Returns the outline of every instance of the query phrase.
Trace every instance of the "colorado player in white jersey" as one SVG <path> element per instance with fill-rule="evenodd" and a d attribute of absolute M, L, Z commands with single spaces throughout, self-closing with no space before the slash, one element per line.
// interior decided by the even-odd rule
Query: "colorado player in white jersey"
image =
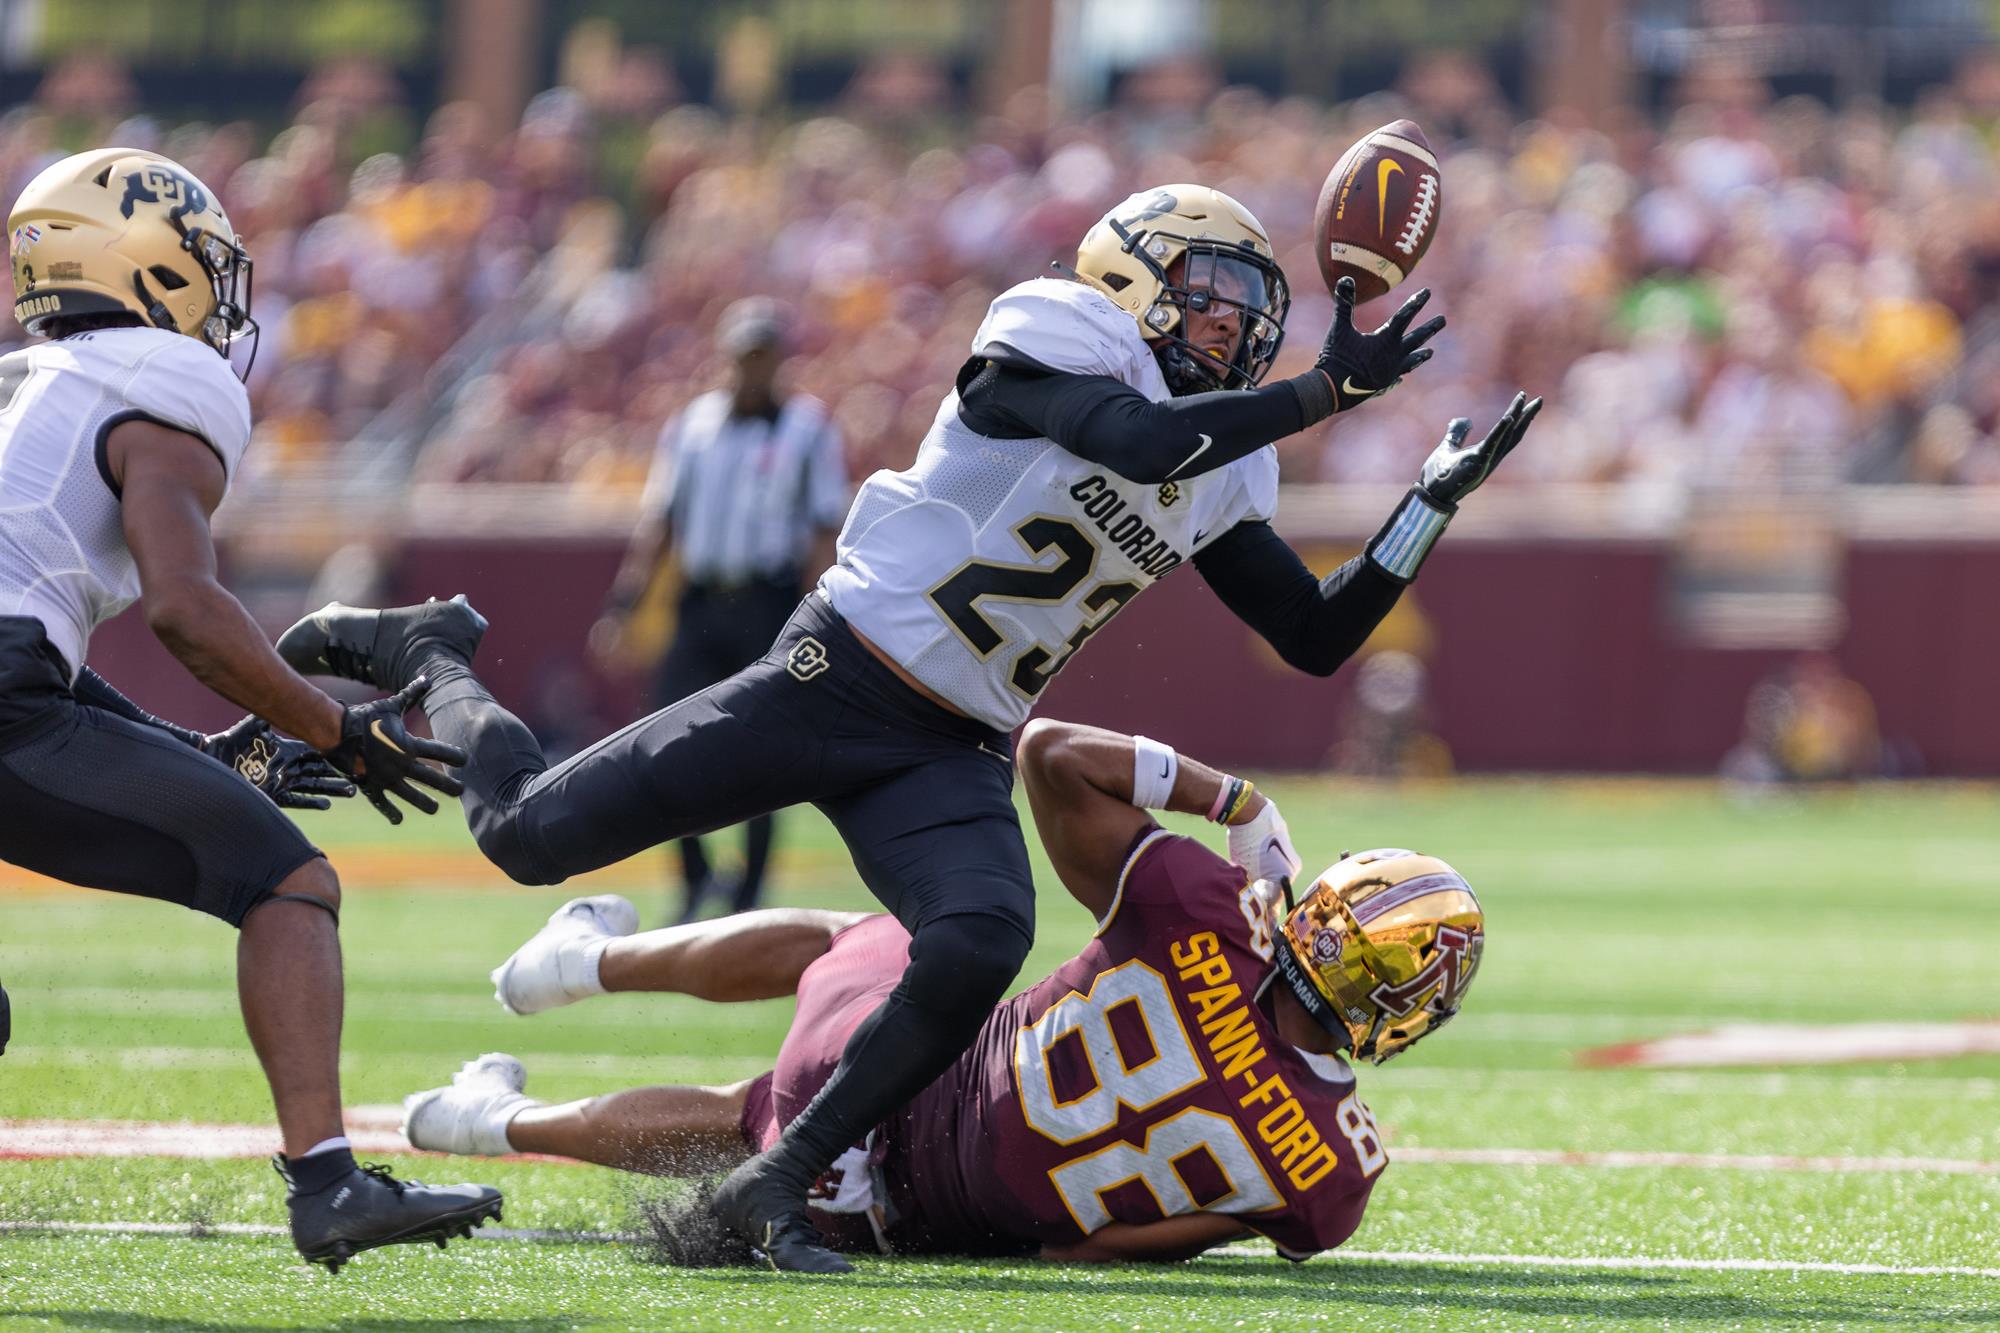
<path fill-rule="evenodd" d="M 9 216 L 16 319 L 43 341 L 0 359 L 0 860 L 77 885 L 161 899 L 216 916 L 239 929 L 238 980 L 244 1020 L 276 1102 L 294 1243 L 306 1258 L 336 1268 L 356 1252 L 392 1243 L 445 1239 L 499 1213 L 500 1193 L 482 1186 L 423 1187 L 356 1164 L 342 1128 L 338 1062 L 343 992 L 337 926 L 340 887 L 331 867 L 279 807 L 319 808 L 359 787 L 393 822 L 402 819 L 387 794 L 434 812 L 414 782 L 456 795 L 457 782 L 421 759 L 460 760 L 450 747 L 409 737 L 400 719 L 423 688 L 354 708 L 342 705 L 286 667 L 240 604 L 216 581 L 209 518 L 239 470 L 251 435 L 250 402 L 227 357 L 256 327 L 249 314 L 252 262 L 212 192 L 177 164 L 151 153 L 113 147 L 59 160 L 30 182 Z M 163 644 L 201 681 L 252 714 L 224 733 L 205 736 L 149 716 L 85 664 L 92 630 L 138 601 Z"/>
<path fill-rule="evenodd" d="M 910 966 L 892 995 L 853 1034 L 837 1071 L 772 1148 L 732 1172 L 715 1195 L 715 1212 L 783 1269 L 846 1271 L 807 1218 L 805 1192 L 837 1156 L 951 1065 L 1011 983 L 1032 942 L 1033 885 L 1014 806 L 1008 731 L 1023 720 L 1044 685 L 1127 600 L 1190 560 L 1226 603 L 1300 669 L 1330 675 L 1390 609 L 1460 501 L 1518 441 L 1540 404 L 1520 399 L 1478 445 L 1458 420 L 1367 552 L 1319 581 L 1270 528 L 1278 472 L 1272 444 L 1384 390 L 1425 359 L 1442 319 L 1411 330 L 1423 293 L 1370 335 L 1352 328 L 1352 284 L 1337 292 L 1335 320 L 1314 366 L 1301 376 L 1264 386 L 1290 302 L 1266 233 L 1241 204 L 1205 186 L 1173 185 L 1131 196 L 1087 233 L 1068 278 L 1027 281 L 997 298 L 910 469 L 864 483 L 839 540 L 838 559 L 762 661 L 550 768 L 529 729 L 496 703 L 470 668 L 486 623 L 463 599 L 380 611 L 330 605 L 286 631 L 277 648 L 292 666 L 398 688 L 422 676 L 433 682 L 425 705 L 437 734 L 466 750 L 464 811 L 482 851 L 519 881 L 551 884 L 659 843 L 811 800 L 838 828 L 866 884 L 911 934 Z M 581 900 L 494 973 L 501 1001 L 553 985 L 588 995 L 608 935 L 631 927 Z"/>

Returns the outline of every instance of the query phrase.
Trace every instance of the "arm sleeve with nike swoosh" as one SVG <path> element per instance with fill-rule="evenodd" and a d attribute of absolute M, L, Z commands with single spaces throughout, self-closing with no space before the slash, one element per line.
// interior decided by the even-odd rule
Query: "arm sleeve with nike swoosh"
<path fill-rule="evenodd" d="M 1333 395 L 1326 377 L 1318 371 L 1253 390 L 1218 391 L 1155 402 L 1125 383 L 1108 376 L 1060 373 L 988 359 L 982 369 L 976 361 L 962 381 L 959 411 L 967 426 L 997 438 L 1047 437 L 1069 451 L 1135 482 L 1151 485 L 1200 475 L 1220 468 L 1333 415 Z"/>
<path fill-rule="evenodd" d="M 1344 563 L 1324 580 L 1318 579 L 1266 521 L 1246 521 L 1239 523 L 1193 556 L 1196 567 L 1224 604 L 1269 643 L 1289 665 L 1315 676 L 1330 676 L 1357 651 L 1396 604 L 1404 585 L 1388 575 L 1364 553 Z"/>

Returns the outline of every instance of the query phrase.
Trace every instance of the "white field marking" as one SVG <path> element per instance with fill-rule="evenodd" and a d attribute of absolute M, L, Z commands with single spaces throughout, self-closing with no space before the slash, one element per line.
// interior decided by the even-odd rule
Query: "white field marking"
<path fill-rule="evenodd" d="M 1396 1251 L 1338 1250 L 1315 1256 L 1310 1262 L 1326 1265 L 1348 1262 L 1415 1264 L 1438 1266 L 1509 1267 L 1597 1270 L 1661 1270 L 1723 1272 L 1822 1273 L 1846 1276 L 1957 1276 L 2000 1279 L 2000 1269 L 1958 1265 L 1898 1266 L 1893 1264 L 1633 1256 L 1629 1257 Z M 99 1221 L 0 1221 L 0 1234 L 154 1235 L 184 1237 L 200 1234 L 276 1238 L 288 1235 L 286 1228 L 268 1224 L 220 1223 L 197 1226 L 188 1223 Z M 473 1230 L 473 1240 L 521 1243 L 621 1243 L 643 1239 L 630 1233 L 487 1227 Z M 1208 1253 L 1231 1257 L 1270 1258 L 1274 1251 L 1268 1246 L 1233 1244 L 1216 1248 Z"/>
<path fill-rule="evenodd" d="M 1886 1022 L 1828 1025 L 1778 1024 L 1729 1024 L 1704 1032 L 1677 1034 L 1597 1049 L 1582 1054 L 1583 1063 L 1604 1067 L 1707 1067 L 1741 1065 L 1871 1063 L 1950 1058 L 1979 1054 L 2000 1054 L 2000 1020 L 1957 1022 Z"/>
<path fill-rule="evenodd" d="M 1922 1156 L 1742 1154 L 1645 1151 L 1582 1151 L 1524 1148 L 1441 1148 L 1416 1146 L 1395 1147 L 1393 1157 L 1405 1163 L 1599 1169 L 1682 1169 L 1825 1174 L 1935 1174 L 2000 1176 L 2000 1161 Z M 253 1158 L 268 1155 L 280 1147 L 275 1130 L 269 1126 L 118 1121 L 0 1120 L 0 1160 L 60 1157 L 115 1157 L 158 1156 L 205 1159 Z M 377 1154 L 413 1152 L 400 1133 L 401 1107 L 364 1104 L 344 1113 L 348 1133 L 358 1151 Z M 540 1157 L 532 1160 L 562 1161 L 567 1159 Z"/>
<path fill-rule="evenodd" d="M 673 1056 L 638 1056 L 613 1054 L 541 1053 L 522 1047 L 519 1051 L 535 1073 L 553 1076 L 620 1078 L 645 1083 L 734 1080 L 770 1070 L 773 1057 L 725 1055 Z M 9 1062 L 71 1068 L 101 1067 L 126 1071 L 176 1070 L 185 1071 L 239 1070 L 256 1074 L 256 1059 L 247 1044 L 211 1047 L 179 1047 L 175 1046 L 56 1048 L 15 1045 L 5 1057 Z M 392 1056 L 397 1063 L 432 1063 L 436 1070 L 433 1086 L 444 1082 L 461 1062 L 459 1056 L 435 1057 L 417 1053 Z"/>
<path fill-rule="evenodd" d="M 1832 1097 L 1860 1097 L 1952 1102 L 1982 1102 L 2000 1099 L 2000 1079 L 1985 1077 L 1925 1077 L 1835 1073 L 1737 1072 L 1721 1069 L 1691 1071 L 1637 1068 L 1595 1070 L 1427 1066 L 1398 1063 L 1379 1071 L 1368 1070 L 1369 1090 L 1377 1093 L 1419 1089 L 1447 1093 L 1486 1091 L 1548 1092 L 1555 1088 L 1574 1088 L 1579 1078 L 1650 1095 L 1703 1097 L 1734 1096 L 1762 1099 L 1801 1093 Z M 724 1055 L 643 1056 L 568 1052 L 539 1053 L 525 1048 L 516 1051 L 531 1067 L 531 1076 L 633 1078 L 640 1082 L 731 1081 L 769 1069 L 767 1057 Z M 11 1062 L 71 1068 L 99 1066 L 127 1071 L 175 1070 L 186 1071 L 237 1070 L 255 1074 L 255 1059 L 247 1045 L 63 1048 L 17 1046 L 5 1058 Z M 437 1058 L 440 1083 L 455 1067 L 455 1058 Z M 420 1063 L 432 1057 L 405 1054 L 394 1059 Z M 1614 1077 L 1632 1081 L 1614 1086 Z"/>
<path fill-rule="evenodd" d="M 1707 1259 L 1668 1257 L 1565 1256 L 1485 1253 L 1461 1254 L 1412 1251 L 1361 1251 L 1337 1250 L 1316 1256 L 1315 1262 L 1338 1263 L 1348 1261 L 1438 1265 L 1620 1270 L 1733 1271 L 1788 1273 L 1812 1272 L 1841 1275 L 1930 1276 L 1961 1276 L 2000 1279 L 2000 1268 L 1948 1265 L 1903 1266 L 1875 1263 L 1849 1263 L 1744 1259 Z M 1209 1253 L 1261 1258 L 1272 1251 L 1255 1245 L 1228 1245 Z"/>
<path fill-rule="evenodd" d="M 1762 1100 L 1802 1093 L 1828 1097 L 1904 1098 L 1933 1101 L 1978 1102 L 2000 1099 L 2000 1079 L 1981 1077 L 1940 1077 L 1810 1073 L 1653 1070 L 1640 1068 L 1599 1070 L 1423 1067 L 1399 1066 L 1374 1074 L 1369 1089 L 1375 1092 L 1423 1089 L 1427 1094 L 1477 1091 L 1546 1092 L 1555 1087 L 1576 1088 L 1575 1079 L 1585 1078 L 1602 1087 L 1657 1096 L 1750 1097 Z M 1621 1085 L 1610 1082 L 1610 1075 L 1630 1079 Z"/>

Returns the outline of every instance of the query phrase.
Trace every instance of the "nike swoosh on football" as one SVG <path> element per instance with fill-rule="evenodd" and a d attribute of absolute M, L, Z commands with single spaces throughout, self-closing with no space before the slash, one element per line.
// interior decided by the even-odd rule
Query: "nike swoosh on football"
<path fill-rule="evenodd" d="M 1356 385 L 1350 374 L 1345 379 L 1341 387 L 1344 392 L 1353 397 L 1363 397 L 1373 395 L 1377 390 Z"/>
<path fill-rule="evenodd" d="M 1404 168 L 1392 158 L 1383 158 L 1378 164 L 1378 234 L 1383 233 L 1386 227 L 1386 192 L 1388 180 L 1391 174 L 1403 174 Z"/>

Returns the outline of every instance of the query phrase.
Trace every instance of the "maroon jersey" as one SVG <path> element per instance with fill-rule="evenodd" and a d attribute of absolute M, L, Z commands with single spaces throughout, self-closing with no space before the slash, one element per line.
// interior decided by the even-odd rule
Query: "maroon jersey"
<path fill-rule="evenodd" d="M 1388 1155 L 1346 1063 L 1336 1057 L 1308 1056 L 1282 1040 L 1256 1000 L 1271 967 L 1270 925 L 1248 894 L 1244 873 L 1193 840 L 1154 829 L 1134 846 L 1108 918 L 1083 953 L 997 1010 L 956 1066 L 885 1125 L 887 1191 L 897 1217 L 889 1233 L 899 1248 L 967 1253 L 1017 1252 L 1076 1243 L 1110 1221 L 1141 1224 L 1195 1211 L 1231 1213 L 1296 1259 L 1336 1246 L 1353 1232 Z"/>

